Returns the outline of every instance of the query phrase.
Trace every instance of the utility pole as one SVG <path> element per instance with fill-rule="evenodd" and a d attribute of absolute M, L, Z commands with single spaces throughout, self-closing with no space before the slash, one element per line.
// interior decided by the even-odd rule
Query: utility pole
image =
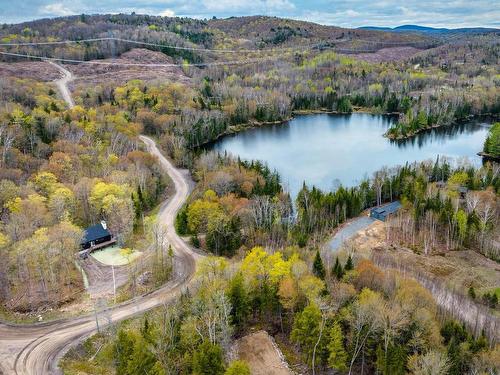
<path fill-rule="evenodd" d="M 97 329 L 98 333 L 100 333 L 100 329 L 99 325 L 98 314 L 96 301 L 94 299 L 94 308 L 96 324 Z"/>
<path fill-rule="evenodd" d="M 116 283 L 115 276 L 114 265 L 112 265 L 112 270 L 113 284 L 114 300 L 115 305 L 116 303 Z"/>

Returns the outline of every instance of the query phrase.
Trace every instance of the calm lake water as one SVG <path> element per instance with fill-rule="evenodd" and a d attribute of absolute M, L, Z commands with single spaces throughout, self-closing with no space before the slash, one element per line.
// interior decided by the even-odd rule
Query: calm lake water
<path fill-rule="evenodd" d="M 480 158 L 475 154 L 482 149 L 490 125 L 478 123 L 463 124 L 428 131 L 406 141 L 392 141 L 382 136 L 394 119 L 387 116 L 357 113 L 349 115 L 319 114 L 299 116 L 284 124 L 264 126 L 224 137 L 209 147 L 222 152 L 226 151 L 247 160 L 261 160 L 280 173 L 284 187 L 295 197 L 303 182 L 327 190 L 334 188 L 340 183 L 345 186 L 354 186 L 365 176 L 370 176 L 382 167 L 400 165 L 409 162 L 435 159 L 439 155 L 454 157 L 468 157 L 474 164 L 480 164 Z"/>

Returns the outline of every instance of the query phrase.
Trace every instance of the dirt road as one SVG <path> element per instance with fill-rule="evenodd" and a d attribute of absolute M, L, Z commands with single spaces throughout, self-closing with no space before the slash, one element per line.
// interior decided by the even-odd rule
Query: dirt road
<path fill-rule="evenodd" d="M 62 73 L 62 77 L 53 81 L 57 86 L 60 93 L 62 97 L 68 104 L 69 108 L 74 108 L 75 104 L 72 97 L 68 87 L 68 83 L 74 80 L 73 74 L 62 66 L 51 61 L 47 61 L 52 65 L 58 69 Z"/>
<path fill-rule="evenodd" d="M 13 325 L 0 323 L 0 373 L 9 374 L 60 374 L 57 364 L 62 355 L 73 345 L 96 331 L 96 322 L 94 314 L 81 317 L 31 325 Z M 173 166 L 158 150 L 154 141 L 147 137 L 141 136 L 142 140 L 152 154 L 157 156 L 161 165 L 171 178 L 175 186 L 175 194 L 161 206 L 158 218 L 166 227 L 166 240 L 173 246 L 175 254 L 174 267 L 174 275 L 171 281 L 155 292 L 134 299 L 109 309 L 100 315 L 99 323 L 101 327 L 142 313 L 153 308 L 176 299 L 185 288 L 192 282 L 197 260 L 202 256 L 193 251 L 176 233 L 173 225 L 176 213 L 186 199 L 189 193 L 189 185 L 188 180 L 184 174 Z"/>

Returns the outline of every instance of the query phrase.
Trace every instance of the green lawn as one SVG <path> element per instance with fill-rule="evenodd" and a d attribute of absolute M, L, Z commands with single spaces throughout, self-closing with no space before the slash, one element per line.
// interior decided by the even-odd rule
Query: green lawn
<path fill-rule="evenodd" d="M 126 252 L 118 246 L 112 246 L 104 249 L 92 252 L 90 255 L 100 262 L 106 265 L 120 266 L 128 264 L 142 255 L 142 252 L 137 251 L 133 251 L 127 256 Z"/>

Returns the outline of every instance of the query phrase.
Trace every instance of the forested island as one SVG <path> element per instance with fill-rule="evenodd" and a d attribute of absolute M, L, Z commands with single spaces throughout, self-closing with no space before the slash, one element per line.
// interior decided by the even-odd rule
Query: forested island
<path fill-rule="evenodd" d="M 343 374 L 496 374 L 500 361 L 499 328 L 499 261 L 500 123 L 492 125 L 482 153 L 490 159 L 482 165 L 444 157 L 383 168 L 370 176 L 359 176 L 359 185 L 323 191 L 305 182 L 297 196 L 290 196 L 279 174 L 263 162 L 206 150 L 201 147 L 227 134 L 263 124 L 287 121 L 296 113 L 365 111 L 399 116 L 385 136 L 400 140 L 432 127 L 447 126 L 477 116 L 499 117 L 500 105 L 498 65 L 499 31 L 492 30 L 468 32 L 452 38 L 437 34 L 337 28 L 300 21 L 261 16 L 206 20 L 121 14 L 62 17 L 0 27 L 0 210 L 0 299 L 2 320 L 21 324 L 14 329 L 2 324 L 0 358 L 8 370 L 32 363 L 13 359 L 12 352 L 30 356 L 37 367 L 59 359 L 64 374 L 250 374 L 260 363 L 252 357 L 260 344 L 243 345 L 265 329 L 268 353 L 282 373 Z M 330 236 L 371 208 L 399 200 L 401 208 L 384 222 L 379 221 L 336 253 L 324 245 Z M 125 264 L 105 265 L 81 248 L 91 226 L 100 224 L 113 235 Z M 46 331 L 30 337 L 31 322 L 65 318 Z M 40 351 L 15 347 L 27 340 Z M 56 339 L 49 349 L 42 345 Z"/>

